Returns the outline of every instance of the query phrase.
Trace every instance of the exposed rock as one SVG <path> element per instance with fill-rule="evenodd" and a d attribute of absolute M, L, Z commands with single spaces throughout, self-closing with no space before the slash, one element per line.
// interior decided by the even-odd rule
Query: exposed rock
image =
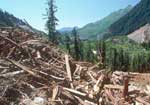
<path fill-rule="evenodd" d="M 137 30 L 132 33 L 128 35 L 128 38 L 133 40 L 139 43 L 147 42 L 145 43 L 150 42 L 150 25 L 148 24 L 146 24 L 146 25 Z"/>

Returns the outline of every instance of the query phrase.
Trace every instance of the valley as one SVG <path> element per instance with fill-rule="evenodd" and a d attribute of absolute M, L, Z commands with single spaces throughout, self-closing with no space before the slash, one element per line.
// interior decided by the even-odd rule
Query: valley
<path fill-rule="evenodd" d="M 44 29 L 36 29 L 25 19 L 21 19 L 13 14 L 1 9 L 0 12 L 0 105 L 150 105 L 150 30 L 150 0 L 141 0 L 135 5 L 126 5 L 125 8 L 119 9 L 117 11 L 111 12 L 105 17 L 94 22 L 90 22 L 82 27 L 75 26 L 73 27 L 70 26 L 57 29 L 58 25 L 66 24 L 70 23 L 69 18 L 67 22 L 58 16 L 62 13 L 62 17 L 65 17 L 69 10 L 73 10 L 68 15 L 72 14 L 72 19 L 74 19 L 72 12 L 75 9 L 74 14 L 82 13 L 84 9 L 79 6 L 83 3 L 78 1 L 78 8 L 75 8 L 71 3 L 67 8 L 67 10 L 65 5 L 68 5 L 69 1 L 65 4 L 66 1 L 59 3 L 61 1 L 53 0 L 47 0 L 45 14 L 43 15 L 45 23 L 45 31 L 40 31 Z M 72 24 L 78 23 L 78 21 L 85 21 L 86 19 L 80 20 L 72 20 Z M 20 6 L 31 4 L 24 1 Z M 27 14 L 32 16 L 34 15 L 29 13 L 33 10 L 27 12 Z M 39 4 L 39 9 L 42 2 L 37 1 Z M 36 24 L 42 24 L 38 20 Z M 87 5 L 89 6 L 88 2 L 83 2 Z M 68 11 L 63 13 L 63 9 Z M 97 8 L 93 11 L 96 13 Z M 79 8 L 80 12 L 76 13 Z M 68 8 L 71 5 L 73 8 Z M 60 10 L 59 14 L 56 13 Z M 85 13 L 90 11 L 86 10 Z M 98 7 L 100 9 L 103 7 Z"/>

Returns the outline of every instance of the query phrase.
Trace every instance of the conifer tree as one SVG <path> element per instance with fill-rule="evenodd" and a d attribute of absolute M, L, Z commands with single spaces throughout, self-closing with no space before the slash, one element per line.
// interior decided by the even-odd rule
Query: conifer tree
<path fill-rule="evenodd" d="M 90 49 L 92 49 L 91 44 L 92 43 L 88 42 L 87 49 L 86 60 L 90 62 L 92 62 L 94 57 L 93 56 L 92 50 Z"/>
<path fill-rule="evenodd" d="M 59 43 L 58 42 L 57 36 L 56 27 L 58 20 L 55 15 L 56 11 L 57 13 L 57 8 L 55 4 L 55 1 L 53 0 L 48 0 L 48 4 L 47 2 L 48 6 L 48 8 L 46 8 L 47 13 L 46 14 L 47 18 L 46 27 L 48 31 L 48 33 L 49 41 L 53 42 L 55 44 Z"/>
<path fill-rule="evenodd" d="M 71 45 L 71 40 L 69 36 L 67 35 L 66 34 L 65 39 L 66 49 L 67 49 L 69 54 L 71 54 L 70 43 Z"/>
<path fill-rule="evenodd" d="M 105 60 L 106 50 L 106 46 L 105 41 L 102 41 L 102 47 L 101 51 L 102 57 L 102 62 L 105 67 Z"/>
<path fill-rule="evenodd" d="M 72 35 L 74 36 L 74 47 L 75 59 L 78 60 L 80 59 L 80 53 L 79 40 L 79 36 L 78 36 L 76 28 L 75 27 L 72 31 Z"/>
<path fill-rule="evenodd" d="M 80 53 L 79 51 L 80 56 L 80 60 L 83 61 L 84 59 L 84 52 L 83 47 L 84 49 L 84 44 L 82 40 L 80 38 L 79 40 L 79 47 Z"/>
<path fill-rule="evenodd" d="M 112 50 L 113 55 L 112 64 L 112 69 L 113 71 L 117 70 L 117 51 L 114 47 Z"/>

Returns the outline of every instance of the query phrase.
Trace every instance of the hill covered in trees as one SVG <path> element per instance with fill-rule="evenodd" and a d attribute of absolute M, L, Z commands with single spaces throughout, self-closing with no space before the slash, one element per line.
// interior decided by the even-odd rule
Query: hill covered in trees
<path fill-rule="evenodd" d="M 14 26 L 21 25 L 25 25 L 25 21 L 24 23 L 21 19 L 17 18 L 13 15 L 7 12 L 0 9 L 0 27 L 4 26 L 2 27 Z"/>
<path fill-rule="evenodd" d="M 41 35 L 45 35 L 43 36 L 47 35 L 43 32 L 32 27 L 26 20 L 22 20 L 7 12 L 8 11 L 2 11 L 4 10 L 0 9 L 0 27 L 19 27 L 27 31 L 40 34 Z"/>
<path fill-rule="evenodd" d="M 106 43 L 106 56 L 105 61 L 107 66 L 111 68 L 111 70 L 115 70 L 130 71 L 138 71 L 140 72 L 149 71 L 150 65 L 150 52 L 149 47 L 147 50 L 145 45 L 138 44 L 132 40 L 131 40 L 125 36 L 117 36 L 115 37 L 114 37 L 107 39 L 105 43 Z"/>
<path fill-rule="evenodd" d="M 139 44 L 134 41 L 130 39 L 126 36 L 115 36 L 111 38 L 109 38 L 106 40 L 101 40 L 97 41 L 91 40 L 82 41 L 78 40 L 78 45 L 74 44 L 74 39 L 70 39 L 66 41 L 66 45 L 61 45 L 61 49 L 62 48 L 71 55 L 75 58 L 76 52 L 77 52 L 75 48 L 77 48 L 74 46 L 78 46 L 78 60 L 82 61 L 93 62 L 91 63 L 103 62 L 103 64 L 106 68 L 111 70 L 113 71 L 117 70 L 124 71 L 132 71 L 145 72 L 142 70 L 149 71 L 150 65 L 150 44 Z"/>
<path fill-rule="evenodd" d="M 107 30 L 109 26 L 118 20 L 123 16 L 129 12 L 132 8 L 132 7 L 130 4 L 129 6 L 125 7 L 127 8 L 121 9 L 110 14 L 104 18 L 100 20 L 93 23 L 90 23 L 79 29 L 78 28 L 78 32 L 81 38 L 89 38 L 96 39 L 98 34 L 99 35 L 101 36 L 102 34 L 103 33 Z"/>
<path fill-rule="evenodd" d="M 132 32 L 141 27 L 150 22 L 150 0 L 141 0 L 130 12 L 121 18 L 116 22 L 110 26 L 109 30 L 112 35 L 126 35 Z"/>

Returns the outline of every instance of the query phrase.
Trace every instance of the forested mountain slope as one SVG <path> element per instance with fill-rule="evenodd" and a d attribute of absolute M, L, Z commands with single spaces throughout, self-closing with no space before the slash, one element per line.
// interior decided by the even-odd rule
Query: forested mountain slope
<path fill-rule="evenodd" d="M 93 23 L 90 23 L 79 29 L 78 28 L 78 32 L 81 38 L 89 38 L 96 39 L 97 37 L 97 35 L 102 35 L 102 33 L 106 31 L 110 25 L 117 21 L 118 20 L 123 16 L 129 12 L 132 8 L 132 7 L 130 4 L 129 6 L 125 7 L 127 8 L 121 9 L 112 13 L 101 20 L 97 21 Z"/>
<path fill-rule="evenodd" d="M 0 27 L 19 27 L 27 31 L 40 34 L 41 35 L 45 35 L 45 33 L 32 27 L 26 20 L 22 20 L 7 12 L 2 10 L 1 8 L 0 10 Z"/>
<path fill-rule="evenodd" d="M 0 27 L 13 26 L 21 25 L 25 25 L 25 23 L 21 20 L 17 18 L 11 14 L 5 11 L 0 10 Z"/>
<path fill-rule="evenodd" d="M 125 35 L 130 33 L 141 27 L 150 22 L 150 0 L 141 0 L 130 12 L 121 18 L 116 22 L 109 27 L 109 30 L 112 35 Z"/>

